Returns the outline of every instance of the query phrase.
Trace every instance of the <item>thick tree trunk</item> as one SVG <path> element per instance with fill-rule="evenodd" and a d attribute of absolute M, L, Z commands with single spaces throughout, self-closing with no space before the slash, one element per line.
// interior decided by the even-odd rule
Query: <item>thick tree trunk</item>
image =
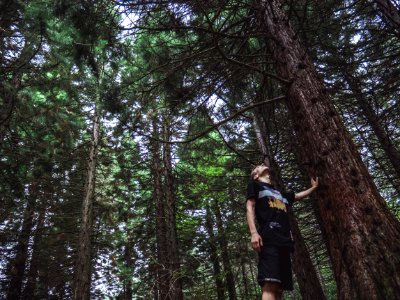
<path fill-rule="evenodd" d="M 288 211 L 294 242 L 294 255 L 292 255 L 293 269 L 297 279 L 302 297 L 305 300 L 311 300 L 318 299 L 322 300 L 326 298 L 311 259 L 307 248 L 301 233 L 296 219 L 292 209 L 290 207 Z M 261 121 L 258 110 L 254 110 L 253 125 L 256 133 L 257 139 L 260 149 L 264 156 L 264 163 L 270 165 L 274 171 L 275 176 L 274 180 L 280 188 L 284 188 L 283 182 L 280 175 L 280 170 L 270 155 L 271 152 L 267 143 L 267 132 L 265 128 L 265 124 Z"/>
<path fill-rule="evenodd" d="M 375 186 L 328 96 L 321 80 L 318 76 L 312 63 L 296 37 L 280 7 L 280 2 L 275 0 L 268 1 L 264 0 L 260 3 L 262 10 L 261 17 L 270 42 L 269 46 L 276 65 L 277 74 L 291 82 L 287 87 L 287 103 L 297 137 L 300 142 L 300 152 L 310 175 L 320 175 L 320 186 L 317 192 L 322 220 L 326 230 L 329 253 L 331 257 L 338 286 L 338 295 L 340 299 L 400 299 L 400 244 L 392 242 L 400 239 L 400 224 L 390 212 Z"/>
<path fill-rule="evenodd" d="M 230 260 L 230 257 L 228 249 L 228 245 L 226 236 L 223 224 L 222 217 L 219 205 L 217 201 L 213 201 L 213 207 L 214 213 L 216 217 L 216 221 L 218 233 L 218 239 L 221 249 L 221 253 L 224 270 L 226 283 L 229 297 L 230 300 L 236 300 L 237 298 L 235 284 L 234 277 Z"/>
<path fill-rule="evenodd" d="M 91 234 L 93 217 L 92 219 L 92 209 L 95 190 L 95 179 L 96 169 L 97 151 L 100 134 L 100 117 L 96 109 L 95 109 L 91 142 L 89 153 L 87 175 L 84 193 L 84 197 L 82 207 L 82 211 L 80 231 L 77 254 L 76 265 L 74 277 L 74 299 L 78 300 L 88 300 L 90 296 L 91 268 Z"/>
<path fill-rule="evenodd" d="M 18 300 L 21 298 L 22 290 L 22 285 L 24 277 L 25 270 L 28 257 L 28 247 L 32 229 L 33 225 L 33 219 L 36 203 L 38 192 L 38 185 L 37 181 L 34 181 L 30 189 L 30 195 L 28 196 L 28 200 L 27 205 L 24 211 L 23 224 L 18 239 L 18 243 L 16 247 L 16 256 L 11 262 L 8 268 L 11 275 L 10 281 L 7 294 L 7 299 L 12 300 Z"/>
<path fill-rule="evenodd" d="M 176 210 L 174 186 L 174 181 L 172 169 L 170 143 L 163 143 L 163 150 L 164 174 L 165 185 L 164 183 L 165 199 L 165 211 L 166 219 L 165 217 L 167 234 L 168 263 L 171 298 L 175 300 L 183 300 L 182 285 L 182 281 L 180 271 L 180 264 L 178 243 L 177 239 L 176 218 Z M 163 130 L 164 140 L 169 141 L 171 136 L 170 132 L 169 123 L 164 116 L 163 125 Z"/>
<path fill-rule="evenodd" d="M 207 206 L 205 223 L 207 232 L 209 237 L 209 246 L 208 248 L 210 253 L 210 257 L 213 267 L 214 277 L 216 286 L 217 298 L 219 300 L 225 300 L 224 289 L 224 283 L 222 279 L 222 275 L 221 270 L 217 247 L 216 244 L 216 239 L 214 234 L 213 223 L 211 212 L 209 206 Z"/>

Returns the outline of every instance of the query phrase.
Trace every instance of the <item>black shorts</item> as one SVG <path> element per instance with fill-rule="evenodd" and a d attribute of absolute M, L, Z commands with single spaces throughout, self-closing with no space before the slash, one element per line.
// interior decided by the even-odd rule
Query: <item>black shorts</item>
<path fill-rule="evenodd" d="M 290 253 L 291 253 L 290 249 L 286 248 L 282 248 L 275 246 L 270 245 L 266 246 L 262 246 L 259 255 L 258 269 L 258 273 L 257 280 L 261 286 L 266 282 L 272 282 L 281 283 L 283 290 L 293 290 L 293 284 L 291 264 Z"/>

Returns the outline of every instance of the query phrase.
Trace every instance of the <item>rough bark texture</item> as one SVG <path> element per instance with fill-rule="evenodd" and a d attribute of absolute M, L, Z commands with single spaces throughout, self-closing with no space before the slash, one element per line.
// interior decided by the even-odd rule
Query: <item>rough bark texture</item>
<path fill-rule="evenodd" d="M 294 242 L 294 254 L 292 257 L 293 270 L 296 275 L 302 297 L 305 300 L 311 300 L 318 299 L 322 300 L 326 299 L 325 295 L 322 288 L 305 243 L 300 231 L 299 227 L 294 214 L 290 207 L 288 211 Z M 264 164 L 268 164 L 274 170 L 275 178 L 272 179 L 280 188 L 284 188 L 283 180 L 281 180 L 279 168 L 270 157 L 271 152 L 267 143 L 267 135 L 264 124 L 261 120 L 258 110 L 255 110 L 253 116 L 253 125 L 256 132 L 257 139 L 260 149 L 264 156 Z"/>
<path fill-rule="evenodd" d="M 396 242 L 400 237 L 400 224 L 390 212 L 362 162 L 356 149 L 327 94 L 322 81 L 317 74 L 314 67 L 290 26 L 280 6 L 280 2 L 275 0 L 269 1 L 264 0 L 259 3 L 262 21 L 269 39 L 269 46 L 276 65 L 277 74 L 281 77 L 290 80 L 287 90 L 287 103 L 298 140 L 302 157 L 310 175 L 320 175 L 320 185 L 318 194 L 321 217 L 326 230 L 329 253 L 333 264 L 340 299 L 400 299 L 400 244 Z"/>
<path fill-rule="evenodd" d="M 81 220 L 80 233 L 78 243 L 76 266 L 74 277 L 74 299 L 79 299 L 86 300 L 90 298 L 91 265 L 91 241 L 92 219 L 92 208 L 95 190 L 95 179 L 96 169 L 97 151 L 100 133 L 100 118 L 96 110 L 95 112 L 93 123 L 93 128 L 89 156 L 86 182 L 85 186 Z"/>

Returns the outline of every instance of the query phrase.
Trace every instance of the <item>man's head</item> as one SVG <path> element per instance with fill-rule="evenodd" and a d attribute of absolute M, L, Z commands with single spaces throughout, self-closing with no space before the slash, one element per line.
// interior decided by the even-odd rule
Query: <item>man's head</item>
<path fill-rule="evenodd" d="M 270 174 L 270 170 L 269 167 L 263 164 L 257 166 L 252 170 L 251 175 L 251 179 L 254 180 L 258 180 L 258 178 L 265 175 L 269 175 Z"/>

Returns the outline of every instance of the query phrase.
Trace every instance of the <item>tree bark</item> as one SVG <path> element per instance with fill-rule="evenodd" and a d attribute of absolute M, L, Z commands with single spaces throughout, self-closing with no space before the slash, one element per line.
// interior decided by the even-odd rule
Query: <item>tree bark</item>
<path fill-rule="evenodd" d="M 386 203 L 379 194 L 340 118 L 329 98 L 323 84 L 305 50 L 297 39 L 280 6 L 281 2 L 274 0 L 269 1 L 263 0 L 260 4 L 262 21 L 269 39 L 269 47 L 276 64 L 277 75 L 292 82 L 286 87 L 287 103 L 297 137 L 300 142 L 300 153 L 309 175 L 320 175 L 320 186 L 317 192 L 322 220 L 326 230 L 329 253 L 333 264 L 340 299 L 400 299 L 400 244 L 392 242 L 400 239 L 400 224 L 388 209 Z"/>
<path fill-rule="evenodd" d="M 130 270 L 129 272 L 125 274 L 121 279 L 123 286 L 123 290 L 121 294 L 118 299 L 129 300 L 133 299 L 133 291 L 132 287 L 133 281 L 133 272 L 135 265 L 135 260 L 136 254 L 134 249 L 135 245 L 132 236 L 134 234 L 127 229 L 127 233 L 128 237 L 127 240 L 124 244 L 124 264 L 126 268 Z M 123 219 L 125 224 L 128 224 L 131 214 L 129 213 L 125 213 Z"/>
<path fill-rule="evenodd" d="M 154 198 L 156 205 L 156 229 L 157 251 L 157 286 L 159 299 L 166 300 L 172 299 L 169 290 L 170 281 L 169 283 L 168 260 L 168 251 L 166 227 L 166 223 L 165 208 L 162 187 L 162 169 L 160 155 L 160 144 L 157 140 L 159 136 L 159 130 L 157 121 L 154 117 L 153 122 L 153 134 L 156 139 L 151 142 L 152 162 L 152 168 L 154 188 Z"/>
<path fill-rule="evenodd" d="M 387 157 L 392 165 L 395 172 L 394 181 L 393 179 L 392 183 L 398 192 L 400 189 L 400 152 L 396 148 L 394 144 L 389 136 L 379 121 L 379 118 L 371 105 L 368 101 L 363 95 L 360 82 L 358 78 L 350 74 L 348 71 L 344 70 L 344 76 L 354 94 L 356 101 L 368 123 L 375 134 L 380 144 L 381 148 L 385 153 Z"/>
<path fill-rule="evenodd" d="M 21 84 L 18 76 L 14 75 L 11 82 L 12 88 L 5 86 L 5 82 L 0 83 L 0 97 L 1 101 L 0 114 L 0 148 L 3 143 L 4 138 L 6 134 L 7 127 L 9 126 L 12 116 L 17 100 L 17 91 Z"/>
<path fill-rule="evenodd" d="M 218 250 L 216 246 L 216 239 L 214 233 L 213 226 L 213 222 L 211 212 L 209 206 L 207 206 L 206 211 L 206 217 L 205 222 L 206 228 L 209 238 L 209 246 L 208 248 L 210 253 L 210 257 L 213 267 L 214 277 L 216 286 L 217 298 L 219 300 L 225 300 L 224 287 L 224 283 L 222 279 L 222 275 L 218 253 Z"/>
<path fill-rule="evenodd" d="M 250 289 L 248 279 L 248 275 L 246 269 L 246 263 L 245 259 L 243 255 L 241 255 L 240 258 L 240 264 L 242 275 L 243 292 L 242 295 L 244 295 L 244 298 L 247 299 L 250 297 Z M 243 252 L 244 254 L 247 250 L 246 247 L 244 247 L 241 245 L 242 250 L 243 248 Z"/>
<path fill-rule="evenodd" d="M 80 233 L 79 237 L 75 272 L 74 277 L 74 299 L 88 300 L 90 296 L 91 268 L 91 235 L 93 218 L 92 215 L 93 214 L 92 209 L 95 190 L 95 179 L 96 171 L 97 151 L 100 134 L 100 117 L 95 107 L 93 123 L 93 128 L 89 153 L 88 165 L 82 210 Z"/>
<path fill-rule="evenodd" d="M 219 205 L 216 199 L 213 203 L 213 207 L 214 213 L 216 217 L 216 221 L 218 232 L 218 240 L 221 248 L 221 252 L 222 260 L 224 268 L 225 280 L 227 286 L 228 294 L 230 300 L 236 300 L 237 298 L 234 278 L 228 249 L 228 245 L 226 236 L 223 224 L 222 217 Z"/>
<path fill-rule="evenodd" d="M 22 299 L 28 300 L 34 298 L 38 272 L 40 261 L 40 242 L 42 238 L 43 231 L 45 218 L 45 211 L 46 210 L 42 209 L 39 214 L 39 215 L 36 227 L 35 236 L 33 243 L 33 247 L 31 261 L 29 271 L 27 275 L 27 282 L 23 292 Z"/>
<path fill-rule="evenodd" d="M 180 264 L 178 243 L 177 239 L 176 218 L 176 206 L 175 201 L 176 199 L 174 189 L 174 181 L 172 169 L 171 154 L 171 145 L 168 143 L 163 143 L 164 181 L 165 179 L 164 189 L 165 201 L 165 216 L 167 236 L 168 262 L 168 266 L 171 298 L 175 300 L 183 300 L 182 285 L 182 281 L 180 271 Z M 163 115 L 163 130 L 164 140 L 169 141 L 171 137 L 169 121 Z"/>
<path fill-rule="evenodd" d="M 20 300 L 22 293 L 22 285 L 24 277 L 26 267 L 26 263 L 28 258 L 28 251 L 29 241 L 33 225 L 33 220 L 36 203 L 38 192 L 38 182 L 35 180 L 32 184 L 30 189 L 30 193 L 28 197 L 27 205 L 24 211 L 24 215 L 23 220 L 21 231 L 18 238 L 18 242 L 16 248 L 16 256 L 11 262 L 8 268 L 11 275 L 10 281 L 7 294 L 7 299 L 12 300 Z"/>

